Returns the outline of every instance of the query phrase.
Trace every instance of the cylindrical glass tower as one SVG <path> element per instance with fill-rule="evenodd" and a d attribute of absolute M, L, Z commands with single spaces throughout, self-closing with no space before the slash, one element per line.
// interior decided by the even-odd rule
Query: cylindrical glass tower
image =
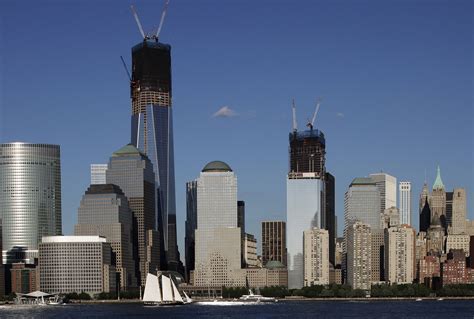
<path fill-rule="evenodd" d="M 3 249 L 2 253 L 3 263 L 24 262 L 30 264 L 34 263 L 34 258 L 38 257 L 38 244 L 43 236 L 58 235 L 62 234 L 61 211 L 61 183 L 60 160 L 60 149 L 59 145 L 19 143 L 0 144 L 0 217 L 3 223 Z"/>

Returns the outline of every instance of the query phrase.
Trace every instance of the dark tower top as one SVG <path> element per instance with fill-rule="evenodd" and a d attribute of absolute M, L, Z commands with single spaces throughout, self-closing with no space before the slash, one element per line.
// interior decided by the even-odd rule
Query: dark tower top
<path fill-rule="evenodd" d="M 146 40 L 136 45 L 132 49 L 132 76 L 131 87 L 132 109 L 132 114 L 136 114 L 140 112 L 144 112 L 145 107 L 150 104 L 164 106 L 171 106 L 171 93 L 172 89 L 171 82 L 171 46 L 169 45 L 150 40 Z"/>
<path fill-rule="evenodd" d="M 320 178 L 324 179 L 325 169 L 325 138 L 323 132 L 314 129 L 301 132 L 296 131 L 289 134 L 290 150 L 290 172 L 300 173 L 315 172 Z"/>
<path fill-rule="evenodd" d="M 423 208 L 420 214 L 419 229 L 419 231 L 427 232 L 428 228 L 430 227 L 431 219 L 431 210 L 428 202 L 428 198 L 426 196 L 425 198 L 425 203 Z"/>

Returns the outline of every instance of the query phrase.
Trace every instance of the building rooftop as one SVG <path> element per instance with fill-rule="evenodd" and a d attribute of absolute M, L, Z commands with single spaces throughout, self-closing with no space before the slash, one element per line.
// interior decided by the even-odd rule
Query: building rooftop
<path fill-rule="evenodd" d="M 269 269 L 273 269 L 286 268 L 284 264 L 283 264 L 279 261 L 271 260 L 266 263 L 265 268 Z"/>
<path fill-rule="evenodd" d="M 101 236 L 44 236 L 46 237 L 42 237 L 42 243 L 75 243 L 96 242 L 101 242 L 105 243 L 106 242 L 106 238 Z"/>
<path fill-rule="evenodd" d="M 203 169 L 202 172 L 232 172 L 232 170 L 230 166 L 224 162 L 220 161 L 211 161 L 213 162 L 209 162 Z"/>
<path fill-rule="evenodd" d="M 445 187 L 442 181 L 441 177 L 440 168 L 438 164 L 437 171 L 437 175 L 435 181 L 433 185 L 433 189 L 444 189 Z"/>
<path fill-rule="evenodd" d="M 112 154 L 112 157 L 127 156 L 139 156 L 144 155 L 132 144 L 128 144 L 116 151 Z"/>
<path fill-rule="evenodd" d="M 120 187 L 114 184 L 93 184 L 91 185 L 90 185 L 86 192 L 86 194 L 119 194 L 124 195 L 124 194 Z"/>
<path fill-rule="evenodd" d="M 355 185 L 376 185 L 376 183 L 371 179 L 373 178 L 361 177 L 357 177 L 359 178 L 354 178 L 350 185 L 350 186 Z"/>

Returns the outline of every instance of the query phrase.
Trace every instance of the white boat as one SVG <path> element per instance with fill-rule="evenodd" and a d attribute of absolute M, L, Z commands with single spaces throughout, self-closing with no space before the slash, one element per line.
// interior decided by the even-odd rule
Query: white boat
<path fill-rule="evenodd" d="M 422 298 L 417 298 L 416 301 L 419 302 L 417 301 L 422 301 Z"/>
<path fill-rule="evenodd" d="M 254 294 L 252 290 L 250 289 L 249 288 L 249 293 L 250 294 L 241 296 L 240 299 L 241 301 L 256 302 L 277 302 L 277 299 L 276 299 L 272 297 L 265 297 L 259 294 Z"/>
<path fill-rule="evenodd" d="M 181 305 L 185 303 L 180 294 L 176 286 L 172 280 L 168 277 L 164 275 L 161 275 L 161 284 L 158 276 L 149 273 L 146 280 L 145 289 L 143 299 L 144 306 L 176 305 Z"/>
<path fill-rule="evenodd" d="M 444 299 L 440 297 L 440 298 L 437 299 L 437 301 L 443 301 Z"/>

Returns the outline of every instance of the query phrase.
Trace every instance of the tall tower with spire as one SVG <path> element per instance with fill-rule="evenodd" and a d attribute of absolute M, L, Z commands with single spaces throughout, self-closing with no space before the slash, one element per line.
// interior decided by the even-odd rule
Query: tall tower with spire
<path fill-rule="evenodd" d="M 433 186 L 431 198 L 431 206 L 430 204 L 432 218 L 431 219 L 432 221 L 437 218 L 440 220 L 442 226 L 446 229 L 446 194 L 445 187 L 443 183 L 441 178 L 441 174 L 439 164 L 437 170 L 437 175 Z"/>

